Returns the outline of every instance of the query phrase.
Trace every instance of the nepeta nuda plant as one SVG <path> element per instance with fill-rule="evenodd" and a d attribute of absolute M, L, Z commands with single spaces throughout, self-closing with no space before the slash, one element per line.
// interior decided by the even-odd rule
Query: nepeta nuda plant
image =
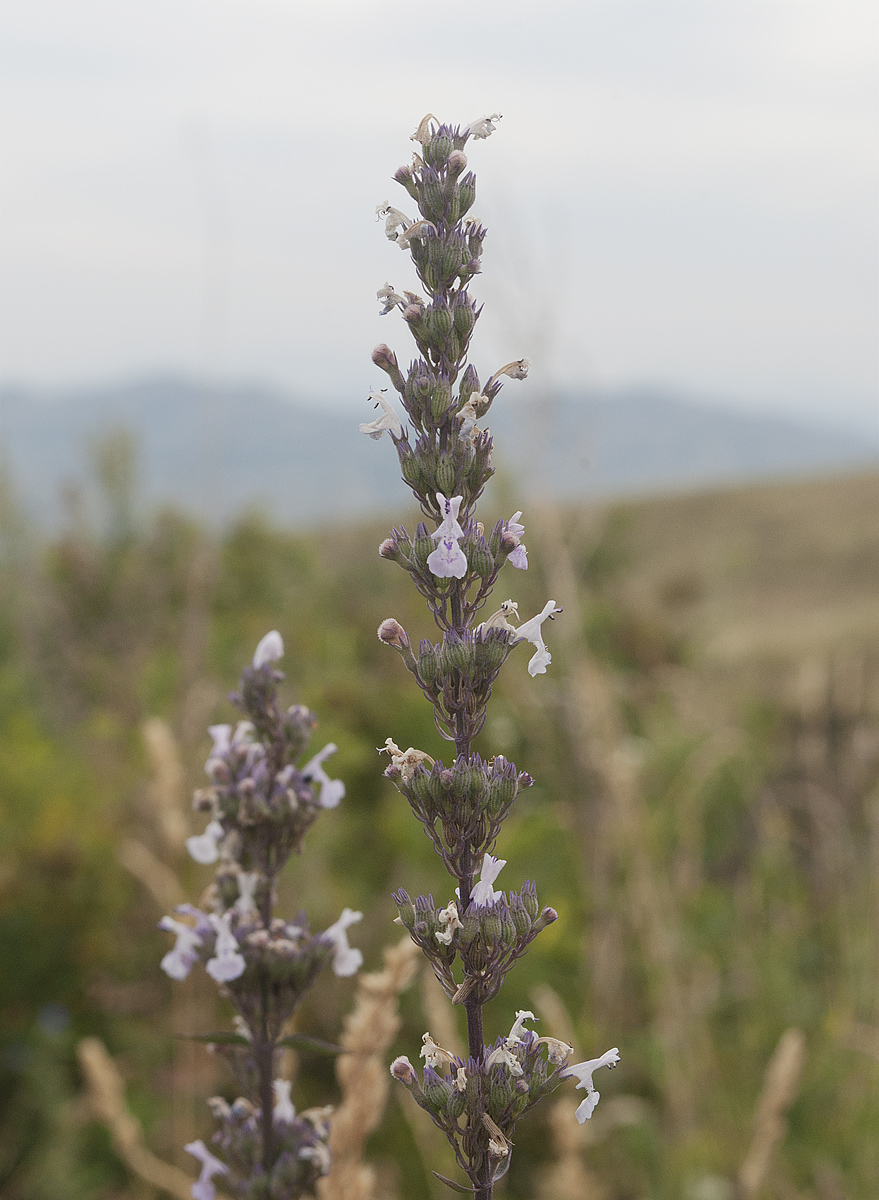
<path fill-rule="evenodd" d="M 377 293 L 385 315 L 399 308 L 419 351 L 405 375 L 389 346 L 377 346 L 372 361 L 388 374 L 409 420 L 406 428 L 383 390 L 369 396 L 382 413 L 360 429 L 377 440 L 387 430 L 397 451 L 402 474 L 426 517 L 412 536 L 396 527 L 379 552 L 405 569 L 430 608 L 442 635 L 438 643 L 422 640 L 416 654 L 402 625 L 392 618 L 382 622 L 378 637 L 397 651 L 431 706 L 439 733 L 454 746 L 454 759 L 447 765 L 412 747 L 403 751 L 388 737 L 386 774 L 406 798 L 455 882 L 455 897 L 439 908 L 431 896 L 395 895 L 400 921 L 423 951 L 450 1000 L 467 1011 L 468 1058 L 456 1058 L 424 1034 L 422 1080 L 406 1057 L 397 1058 L 390 1069 L 446 1136 L 471 1187 L 445 1179 L 452 1187 L 486 1200 L 510 1164 L 514 1124 L 570 1075 L 587 1094 L 576 1115 L 583 1122 L 600 1099 L 592 1080 L 594 1069 L 618 1062 L 616 1048 L 595 1060 L 569 1067 L 570 1045 L 526 1028 L 535 1015 L 521 1010 L 509 1035 L 485 1045 L 482 1007 L 497 994 L 507 973 L 540 931 L 558 918 L 554 909 L 540 906 L 534 884 L 527 881 L 519 892 L 494 890 L 504 861 L 491 853 L 517 792 L 533 780 L 500 755 L 484 761 L 471 747 L 484 722 L 493 683 L 513 648 L 526 641 L 535 649 L 527 667 L 532 676 L 545 672 L 552 658 L 543 640 L 543 624 L 561 611 L 551 599 L 538 614 L 518 625 L 518 604 L 508 599 L 488 618 L 479 618 L 504 565 L 527 570 L 520 511 L 486 531 L 476 518 L 475 505 L 492 473 L 492 435 L 479 427 L 506 378 L 525 379 L 530 364 L 527 358 L 507 364 L 481 384 L 473 365 L 466 365 L 468 347 L 480 310 L 467 288 L 479 269 L 486 229 L 469 215 L 477 188 L 464 151 L 468 140 L 488 138 L 500 117 L 496 113 L 462 128 L 441 124 L 429 113 L 412 136 L 420 150 L 394 176 L 418 208 L 414 218 L 385 202 L 376 209 L 389 239 L 409 254 L 427 298 L 386 285 Z"/>
<path fill-rule="evenodd" d="M 213 1138 L 222 1157 L 212 1154 L 200 1139 L 184 1147 L 202 1163 L 201 1177 L 192 1187 L 193 1200 L 214 1200 L 214 1176 L 228 1177 L 239 1200 L 288 1200 L 313 1194 L 316 1181 L 329 1170 L 329 1107 L 295 1113 L 288 1081 L 275 1077 L 280 1047 L 314 1040 L 298 1035 L 285 1036 L 285 1026 L 320 971 L 330 963 L 338 976 L 353 975 L 363 963 L 361 952 L 349 946 L 346 930 L 363 916 L 346 908 L 337 922 L 323 933 L 312 934 L 304 911 L 291 922 L 274 916 L 275 882 L 290 855 L 301 850 L 305 834 L 323 810 L 336 807 L 344 795 L 344 784 L 327 776 L 323 763 L 337 748 L 331 743 L 305 764 L 297 768 L 317 720 L 300 704 L 283 710 L 278 699 L 278 687 L 285 677 L 273 665 L 284 655 L 281 636 L 274 630 L 262 639 L 230 700 L 247 717 L 236 725 L 211 726 L 213 747 L 205 768 L 212 785 L 195 793 L 195 807 L 211 816 L 204 834 L 187 839 L 187 848 L 197 863 L 217 864 L 215 880 L 207 892 L 206 912 L 186 903 L 176 910 L 185 920 L 163 917 L 159 927 L 177 935 L 176 945 L 163 957 L 161 967 L 172 979 L 183 980 L 198 960 L 237 1008 L 236 1031 L 199 1035 L 198 1040 L 212 1043 L 232 1068 L 241 1094 L 231 1106 L 219 1096 L 207 1101 L 220 1125 Z"/>

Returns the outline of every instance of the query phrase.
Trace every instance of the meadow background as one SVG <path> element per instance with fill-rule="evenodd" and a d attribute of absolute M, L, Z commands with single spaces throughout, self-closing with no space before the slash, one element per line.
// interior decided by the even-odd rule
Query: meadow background
<path fill-rule="evenodd" d="M 391 614 L 417 638 L 432 630 L 404 574 L 375 553 L 390 524 L 415 522 L 389 446 L 359 437 L 375 342 L 405 343 L 371 299 L 383 281 L 412 286 L 372 217 L 424 111 L 464 121 L 501 108 L 500 130 L 472 154 L 489 234 L 474 359 L 483 378 L 499 364 L 529 353 L 533 377 L 504 391 L 498 465 L 479 515 L 487 523 L 524 508 L 530 569 L 500 583 L 526 613 L 558 599 L 548 675 L 530 680 L 523 650 L 504 669 L 478 749 L 511 756 L 537 783 L 518 799 L 499 848 L 511 882 L 531 877 L 561 916 L 512 974 L 486 1019 L 494 1037 L 525 1007 L 586 1058 L 616 1044 L 623 1054 L 591 1123 L 575 1125 L 573 1088 L 521 1128 L 503 1197 L 539 1200 L 874 1200 L 879 1184 L 879 578 L 876 354 L 876 11 L 870 4 L 645 0 L 416 6 L 381 2 L 6 0 L 0 69 L 5 108 L 0 513 L 0 1192 L 11 1200 L 157 1200 L 163 1194 L 132 1171 L 87 1094 L 76 1048 L 89 1036 L 107 1045 L 151 1152 L 193 1173 L 182 1143 L 210 1132 L 205 1097 L 230 1088 L 220 1062 L 177 1035 L 214 1028 L 229 1016 L 201 973 L 176 986 L 158 968 L 169 941 L 155 926 L 182 890 L 196 898 L 210 876 L 183 853 L 212 724 L 232 718 L 226 695 L 267 629 L 282 631 L 290 697 L 314 708 L 348 795 L 309 835 L 307 854 L 286 872 L 281 903 L 328 925 L 345 904 L 365 912 L 354 938 L 372 971 L 397 935 L 389 892 L 400 886 L 441 896 L 445 877 L 427 839 L 381 771 L 384 739 L 442 753 L 427 705 L 374 631 Z M 377 1200 L 436 1200 L 447 1157 L 404 1094 L 394 1095 L 366 1153 L 378 1172 Z M 448 1046 L 461 1034 L 423 978 L 404 994 L 397 1052 L 416 1056 L 425 1027 Z M 335 1041 L 357 984 L 330 979 L 316 987 L 299 1027 Z M 338 1096 L 332 1061 L 303 1054 L 294 1064 L 301 1105 Z M 591 416 L 626 401 L 629 432 L 578 441 Z M 715 432 L 699 441 L 681 403 Z M 370 463 L 350 490 L 353 454 Z"/>

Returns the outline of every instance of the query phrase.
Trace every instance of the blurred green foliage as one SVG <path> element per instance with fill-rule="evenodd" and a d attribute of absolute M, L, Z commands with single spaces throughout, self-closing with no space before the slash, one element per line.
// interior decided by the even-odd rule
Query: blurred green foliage
<path fill-rule="evenodd" d="M 793 686 L 800 660 L 734 671 L 713 665 L 691 629 L 706 581 L 686 572 L 643 583 L 645 559 L 634 534 L 642 509 L 626 505 L 600 517 L 566 519 L 567 543 L 582 597 L 581 620 L 545 677 L 531 681 L 516 654 L 506 669 L 478 749 L 510 756 L 538 782 L 518 800 L 499 847 L 510 886 L 531 877 L 562 918 L 539 938 L 486 1015 L 493 1038 L 549 984 L 570 1017 L 580 1058 L 620 1045 L 623 1064 L 605 1080 L 585 1162 L 606 1200 L 720 1197 L 744 1160 L 768 1059 L 785 1028 L 806 1033 L 806 1068 L 766 1195 L 872 1200 L 879 1180 L 879 1018 L 875 988 L 879 951 L 879 803 L 875 658 L 860 647 L 820 671 L 823 684 L 806 703 Z M 197 1048 L 183 1083 L 173 1034 L 183 1021 L 228 1019 L 197 981 L 173 986 L 158 969 L 167 941 L 157 930 L 158 900 L 120 861 L 120 847 L 131 838 L 177 870 L 192 897 L 209 881 L 207 870 L 169 857 L 156 816 L 141 730 L 146 718 L 163 716 L 175 733 L 189 791 L 199 785 L 209 722 L 231 719 L 226 694 L 267 629 L 283 632 L 290 695 L 318 712 L 320 740 L 339 744 L 332 772 L 346 781 L 348 797 L 310 833 L 307 853 L 289 869 L 281 904 L 306 907 L 316 927 L 334 920 L 343 905 L 364 909 L 358 940 L 371 968 L 397 934 L 388 893 L 399 885 L 448 899 L 445 875 L 423 832 L 382 773 L 376 749 L 388 737 L 448 757 L 425 704 L 396 657 L 374 635 L 381 618 L 394 614 L 416 640 L 433 632 L 407 577 L 375 553 L 384 527 L 290 534 L 251 514 L 217 537 L 170 510 L 142 520 L 131 499 L 131 449 L 118 437 L 99 453 L 97 516 L 71 501 L 68 532 L 45 546 L 9 508 L 6 514 L 0 632 L 0 779 L 2 783 L 0 897 L 0 1190 L 12 1200 L 143 1197 L 82 1100 L 73 1047 L 86 1034 L 102 1036 L 119 1063 L 154 1152 L 182 1164 L 183 1129 L 207 1136 L 210 1118 L 198 1097 L 230 1086 Z M 575 648 L 610 695 L 638 769 L 638 797 L 621 824 L 600 785 L 603 745 L 578 746 L 571 718 Z M 407 1198 L 427 1194 L 430 1166 L 419 1152 L 402 1096 L 395 1096 L 369 1151 Z M 557 1151 L 544 1123 L 522 1128 L 505 1195 L 533 1197 Z M 351 999 L 353 983 L 324 980 L 301 1018 L 301 1027 L 334 1040 Z M 529 527 L 530 572 L 505 581 L 526 617 L 550 595 L 537 524 Z M 298 1088 L 306 1104 L 336 1095 L 331 1063 L 302 1058 Z M 416 1056 L 425 1022 L 416 990 L 406 996 L 398 1052 Z"/>

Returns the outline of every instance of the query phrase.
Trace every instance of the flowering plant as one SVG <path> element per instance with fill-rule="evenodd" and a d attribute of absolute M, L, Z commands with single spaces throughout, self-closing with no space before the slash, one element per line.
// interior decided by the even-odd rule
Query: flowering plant
<path fill-rule="evenodd" d="M 200 864 L 216 864 L 216 875 L 202 910 L 186 903 L 177 909 L 179 919 L 165 916 L 159 927 L 176 935 L 176 944 L 163 957 L 161 967 L 173 979 L 182 980 L 199 960 L 238 1010 L 234 1031 L 198 1035 L 198 1040 L 212 1043 L 234 1071 L 241 1094 L 231 1106 L 219 1096 L 207 1101 L 220 1125 L 213 1138 L 223 1157 L 212 1154 L 200 1139 L 184 1147 L 202 1164 L 201 1176 L 192 1189 L 193 1200 L 214 1200 L 214 1176 L 229 1176 L 241 1200 L 289 1200 L 314 1193 L 315 1182 L 329 1170 L 329 1107 L 295 1113 L 289 1081 L 276 1077 L 278 1052 L 283 1046 L 316 1041 L 298 1034 L 285 1036 L 286 1025 L 319 972 L 330 964 L 338 976 L 353 975 L 363 963 L 361 952 L 348 944 L 347 929 L 363 915 L 346 908 L 337 922 L 321 933 L 312 934 L 304 911 L 291 922 L 274 916 L 276 878 L 292 853 L 300 851 L 305 834 L 323 810 L 336 807 L 344 796 L 344 784 L 329 777 L 323 763 L 337 748 L 331 743 L 302 766 L 297 767 L 316 723 L 313 713 L 299 704 L 282 710 L 277 691 L 285 676 L 274 666 L 284 653 L 280 635 L 274 630 L 259 642 L 251 665 L 243 671 L 238 691 L 229 697 L 247 719 L 210 728 L 214 744 L 205 767 L 212 786 L 195 793 L 195 808 L 210 815 L 205 833 L 187 839 L 189 854 Z"/>
<path fill-rule="evenodd" d="M 429 605 L 441 635 L 438 643 L 422 639 L 417 654 L 400 622 L 388 617 L 379 627 L 379 638 L 397 651 L 431 706 L 439 733 L 454 746 L 454 759 L 447 765 L 412 747 L 404 751 L 389 737 L 384 747 L 391 760 L 384 772 L 408 801 L 455 882 L 455 898 L 438 907 L 432 897 L 395 893 L 399 921 L 425 954 L 449 999 L 466 1010 L 469 1055 L 459 1059 L 424 1035 L 421 1078 L 406 1057 L 397 1058 L 390 1069 L 447 1137 L 470 1187 L 439 1176 L 453 1188 L 487 1200 L 510 1163 L 514 1125 L 569 1075 L 588 1092 L 576 1115 L 582 1121 L 590 1117 L 599 1097 L 592 1081 L 593 1070 L 619 1061 L 616 1048 L 596 1060 L 569 1067 L 570 1045 L 527 1029 L 534 1014 L 520 1010 L 510 1034 L 485 1045 L 482 1007 L 497 994 L 510 968 L 557 913 L 539 904 L 533 882 L 507 893 L 494 886 L 504 862 L 491 852 L 518 791 L 531 785 L 531 777 L 500 755 L 485 761 L 473 748 L 497 674 L 515 647 L 525 641 L 535 649 L 527 668 L 532 676 L 545 673 L 552 657 L 543 639 L 543 625 L 562 610 L 550 599 L 539 614 L 519 624 L 517 603 L 507 599 L 490 617 L 478 619 L 506 562 L 522 571 L 528 567 L 520 510 L 488 531 L 476 520 L 475 505 L 493 472 L 491 433 L 480 426 L 506 379 L 525 379 L 531 363 L 525 358 L 506 364 L 481 384 L 474 366 L 466 364 L 469 342 L 481 310 L 467 289 L 479 269 L 486 229 L 468 214 L 476 198 L 476 182 L 464 151 L 469 140 L 489 137 L 501 115 L 491 114 L 463 128 L 440 123 L 429 113 L 412 136 L 419 150 L 394 176 L 419 209 L 414 219 L 386 202 L 376 208 L 388 238 L 409 254 L 427 297 L 386 284 L 377 293 L 383 316 L 399 309 L 419 352 L 404 375 L 392 350 L 382 343 L 373 353 L 373 362 L 388 375 L 409 421 L 405 426 L 383 389 L 369 396 L 382 413 L 360 430 L 378 441 L 386 431 L 397 450 L 401 472 L 426 517 L 411 537 L 401 526 L 380 545 L 380 555 L 401 565 Z"/>

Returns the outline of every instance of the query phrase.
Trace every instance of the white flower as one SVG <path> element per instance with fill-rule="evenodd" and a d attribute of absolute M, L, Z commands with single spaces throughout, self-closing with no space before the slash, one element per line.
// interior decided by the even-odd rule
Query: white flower
<path fill-rule="evenodd" d="M 253 668 L 260 668 L 268 663 L 276 661 L 283 657 L 284 651 L 283 641 L 280 634 L 276 629 L 266 634 L 259 642 L 253 657 Z"/>
<path fill-rule="evenodd" d="M 471 902 L 478 907 L 483 907 L 503 898 L 503 892 L 494 890 L 493 885 L 502 868 L 506 865 L 506 860 L 501 860 L 487 853 L 484 857 L 479 881 L 474 885 L 471 894 Z"/>
<path fill-rule="evenodd" d="M 510 624 L 507 618 L 512 617 L 518 620 L 518 604 L 508 599 L 502 603 L 501 608 L 480 625 L 478 629 L 486 630 L 493 628 L 505 629 L 511 632 L 516 633 L 516 627 Z"/>
<path fill-rule="evenodd" d="M 599 1058 L 576 1064 L 566 1069 L 562 1075 L 566 1077 L 573 1077 L 577 1079 L 576 1088 L 586 1088 L 587 1095 L 577 1109 L 575 1114 L 578 1122 L 582 1124 L 585 1120 L 590 1118 L 600 1098 L 600 1094 L 595 1090 L 592 1077 L 595 1070 L 601 1067 L 614 1067 L 619 1061 L 619 1053 L 617 1048 L 612 1048 Z"/>
<path fill-rule="evenodd" d="M 505 1065 L 513 1076 L 518 1077 L 522 1076 L 523 1072 L 522 1066 L 518 1059 L 504 1046 L 499 1046 L 492 1051 L 486 1059 L 485 1063 L 486 1067 L 500 1064 Z"/>
<path fill-rule="evenodd" d="M 425 1065 L 430 1067 L 444 1075 L 446 1074 L 446 1068 L 453 1065 L 454 1056 L 448 1051 L 436 1044 L 428 1031 L 423 1036 L 423 1047 L 419 1055 L 425 1059 Z"/>
<path fill-rule="evenodd" d="M 242 915 L 247 915 L 255 910 L 254 894 L 260 879 L 260 875 L 258 871 L 249 872 L 239 871 L 237 879 L 239 891 L 239 895 L 234 905 L 235 910 Z"/>
<path fill-rule="evenodd" d="M 447 946 L 451 944 L 455 930 L 462 927 L 456 904 L 452 900 L 446 908 L 437 913 L 437 922 L 445 927 L 443 931 L 437 931 L 436 936 L 437 941 Z"/>
<path fill-rule="evenodd" d="M 555 1064 L 559 1064 L 567 1059 L 573 1051 L 573 1047 L 559 1039 L 549 1036 L 545 1036 L 537 1039 L 537 1045 L 546 1045 L 547 1047 L 549 1061 Z"/>
<path fill-rule="evenodd" d="M 327 1145 L 323 1142 L 318 1142 L 311 1146 L 305 1146 L 298 1151 L 297 1157 L 303 1160 L 312 1161 L 317 1165 L 320 1176 L 328 1175 L 331 1165 L 331 1156 Z"/>
<path fill-rule="evenodd" d="M 346 931 L 349 927 L 362 919 L 362 912 L 355 912 L 346 907 L 338 920 L 322 934 L 334 943 L 335 949 L 333 964 L 334 973 L 341 978 L 352 975 L 359 969 L 363 962 L 363 956 L 360 950 L 350 947 Z"/>
<path fill-rule="evenodd" d="M 513 568 L 527 570 L 528 566 L 526 547 L 520 542 L 507 558 Z M 518 522 L 522 514 L 521 510 L 514 513 L 512 517 L 506 522 L 506 531 L 518 540 L 525 534 L 524 526 Z"/>
<path fill-rule="evenodd" d="M 411 226 L 412 222 L 399 210 L 393 207 L 387 201 L 376 207 L 376 219 L 385 219 L 385 230 L 387 238 L 392 241 L 397 239 L 397 228 L 401 225 L 405 228 Z"/>
<path fill-rule="evenodd" d="M 432 135 L 430 127 L 430 122 L 432 121 L 439 125 L 438 119 L 428 112 L 421 121 L 418 127 L 413 135 L 411 135 L 410 140 L 417 141 L 422 144 L 428 141 Z"/>
<path fill-rule="evenodd" d="M 396 241 L 399 247 L 404 250 L 409 248 L 411 240 L 416 237 L 419 238 L 425 236 L 427 227 L 432 228 L 436 234 L 436 227 L 432 222 L 425 220 L 420 220 L 410 225 L 403 231 L 396 236 Z"/>
<path fill-rule="evenodd" d="M 161 969 L 170 977 L 176 980 L 184 980 L 198 958 L 197 949 L 202 943 L 202 938 L 193 927 L 165 915 L 159 923 L 159 928 L 176 934 L 177 940 L 173 949 L 164 955 L 161 961 Z"/>
<path fill-rule="evenodd" d="M 498 113 L 494 113 L 479 118 L 470 124 L 468 128 L 468 134 L 476 139 L 484 139 L 488 137 L 495 131 L 496 123 L 502 118 L 502 114 Z"/>
<path fill-rule="evenodd" d="M 291 1081 L 282 1079 L 275 1079 L 272 1084 L 274 1096 L 273 1122 L 277 1124 L 278 1122 L 291 1123 L 296 1119 L 296 1112 L 291 1100 Z"/>
<path fill-rule="evenodd" d="M 473 442 L 480 432 L 475 424 L 478 419 L 475 401 L 477 397 L 472 393 L 467 402 L 457 411 L 460 422 L 458 433 L 459 439 Z"/>
<path fill-rule="evenodd" d="M 521 1044 L 522 1041 L 521 1034 L 526 1031 L 525 1026 L 525 1021 L 535 1021 L 538 1019 L 532 1012 L 525 1010 L 521 1010 L 516 1012 L 516 1020 L 506 1041 L 507 1045 L 514 1044 Z"/>
<path fill-rule="evenodd" d="M 404 308 L 406 304 L 404 297 L 397 294 L 390 283 L 386 282 L 383 288 L 379 289 L 376 294 L 376 297 L 383 305 L 380 315 L 387 315 L 396 307 Z"/>
<path fill-rule="evenodd" d="M 214 950 L 214 956 L 206 964 L 207 973 L 218 983 L 229 982 L 239 977 L 244 973 L 246 966 L 245 960 L 239 952 L 239 945 L 230 928 L 230 912 L 222 915 L 210 914 L 209 919 L 217 935 Z"/>
<path fill-rule="evenodd" d="M 428 769 L 434 767 L 434 761 L 427 753 L 411 747 L 405 751 L 401 751 L 391 738 L 387 738 L 384 747 L 377 750 L 381 753 L 388 753 L 393 765 L 400 768 L 403 782 L 408 782 L 412 777 L 418 765 L 423 763 Z"/>
<path fill-rule="evenodd" d="M 494 373 L 486 386 L 486 390 L 503 375 L 507 376 L 514 380 L 524 380 L 527 376 L 529 372 L 531 364 L 531 359 L 526 357 L 519 360 L 515 360 L 505 365 Z"/>
<path fill-rule="evenodd" d="M 202 1165 L 201 1173 L 198 1181 L 192 1185 L 191 1192 L 193 1200 L 215 1200 L 216 1190 L 212 1182 L 212 1177 L 217 1174 L 226 1174 L 228 1170 L 227 1166 L 208 1151 L 201 1139 L 184 1146 L 184 1150 L 198 1159 Z"/>
<path fill-rule="evenodd" d="M 397 438 L 401 438 L 403 433 L 403 426 L 398 416 L 390 403 L 384 396 L 384 388 L 380 391 L 371 391 L 367 400 L 374 402 L 375 407 L 381 407 L 383 411 L 381 416 L 369 423 L 360 423 L 359 431 L 368 435 L 375 440 L 379 439 L 386 429 Z"/>
<path fill-rule="evenodd" d="M 462 1066 L 457 1069 L 455 1084 L 456 1090 L 461 1093 L 466 1092 L 466 1087 L 467 1077 L 465 1068 Z"/>
<path fill-rule="evenodd" d="M 515 631 L 518 640 L 528 640 L 537 648 L 528 665 L 528 672 L 532 677 L 539 673 L 545 673 L 547 665 L 551 662 L 551 654 L 547 649 L 543 640 L 541 628 L 544 621 L 548 619 L 553 619 L 556 614 L 561 612 L 562 608 L 556 605 L 554 600 L 550 600 L 544 607 L 541 613 L 522 624 Z"/>
<path fill-rule="evenodd" d="M 224 838 L 224 832 L 221 824 L 214 819 L 208 825 L 204 833 L 200 835 L 192 836 L 186 839 L 185 846 L 190 855 L 196 862 L 206 865 L 216 862 L 219 856 L 219 842 Z"/>
<path fill-rule="evenodd" d="M 338 806 L 345 793 L 345 784 L 340 780 L 331 780 L 321 765 L 326 758 L 337 752 L 337 746 L 333 743 L 329 743 L 302 768 L 301 775 L 307 781 L 312 781 L 320 784 L 319 805 L 324 808 L 333 808 Z"/>

